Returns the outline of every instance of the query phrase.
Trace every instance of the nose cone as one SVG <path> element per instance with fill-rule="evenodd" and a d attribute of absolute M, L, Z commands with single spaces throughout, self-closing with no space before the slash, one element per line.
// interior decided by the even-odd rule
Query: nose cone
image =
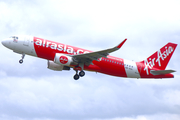
<path fill-rule="evenodd" d="M 3 40 L 1 43 L 6 47 L 7 47 L 7 41 Z"/>
<path fill-rule="evenodd" d="M 13 46 L 11 41 L 9 40 L 3 40 L 1 43 L 6 47 L 10 49 L 12 49 Z"/>

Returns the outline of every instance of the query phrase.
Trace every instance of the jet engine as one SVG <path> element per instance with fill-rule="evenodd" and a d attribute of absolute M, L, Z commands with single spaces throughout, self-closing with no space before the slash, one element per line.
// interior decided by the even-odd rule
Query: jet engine
<path fill-rule="evenodd" d="M 70 70 L 70 67 L 59 64 L 57 64 L 52 61 L 49 61 L 48 59 L 48 64 L 47 68 L 52 70 L 59 71 L 66 70 Z"/>
<path fill-rule="evenodd" d="M 59 53 L 56 53 L 54 60 L 54 62 L 60 65 L 66 66 L 70 66 L 71 63 L 73 63 L 73 61 L 72 57 Z"/>

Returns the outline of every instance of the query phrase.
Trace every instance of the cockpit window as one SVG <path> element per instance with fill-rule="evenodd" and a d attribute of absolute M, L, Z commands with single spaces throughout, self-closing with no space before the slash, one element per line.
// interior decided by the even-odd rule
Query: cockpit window
<path fill-rule="evenodd" d="M 18 37 L 14 36 L 10 36 L 10 38 L 18 39 Z"/>
<path fill-rule="evenodd" d="M 13 42 L 18 42 L 18 37 L 16 36 L 12 36 L 9 38 L 13 38 Z"/>

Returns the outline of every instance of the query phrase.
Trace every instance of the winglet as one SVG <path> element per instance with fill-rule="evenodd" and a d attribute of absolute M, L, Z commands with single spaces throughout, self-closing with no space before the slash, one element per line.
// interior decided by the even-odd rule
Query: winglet
<path fill-rule="evenodd" d="M 124 43 L 126 42 L 127 38 L 121 42 L 117 47 L 117 48 L 121 48 Z"/>

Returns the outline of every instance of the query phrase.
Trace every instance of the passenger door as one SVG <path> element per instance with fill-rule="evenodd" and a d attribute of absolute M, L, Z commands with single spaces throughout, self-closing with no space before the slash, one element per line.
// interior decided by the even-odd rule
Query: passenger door
<path fill-rule="evenodd" d="M 25 46 L 29 46 L 29 41 L 30 43 L 29 37 L 25 37 L 23 44 Z"/>

